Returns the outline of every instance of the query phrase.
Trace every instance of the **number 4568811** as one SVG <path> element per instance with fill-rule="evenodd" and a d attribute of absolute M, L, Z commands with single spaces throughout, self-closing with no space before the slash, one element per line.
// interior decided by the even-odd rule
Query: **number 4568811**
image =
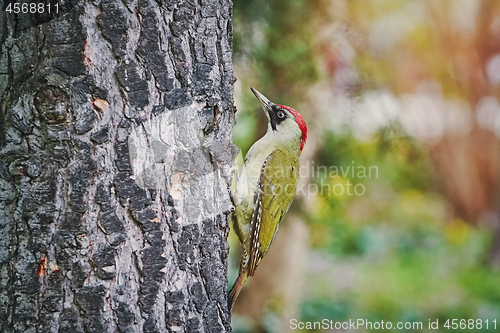
<path fill-rule="evenodd" d="M 17 14 L 21 13 L 26 14 L 32 14 L 53 13 L 58 13 L 59 9 L 59 4 L 50 5 L 52 4 L 34 3 L 9 3 L 5 11 L 9 13 L 13 13 Z"/>
<path fill-rule="evenodd" d="M 450 329 L 480 329 L 484 328 L 487 329 L 491 328 L 496 330 L 497 325 L 496 320 L 496 319 L 490 322 L 489 321 L 488 319 L 484 320 L 480 319 L 475 320 L 473 319 L 465 320 L 467 319 L 452 319 L 450 324 L 450 319 L 448 319 L 444 325 L 445 328 Z"/>

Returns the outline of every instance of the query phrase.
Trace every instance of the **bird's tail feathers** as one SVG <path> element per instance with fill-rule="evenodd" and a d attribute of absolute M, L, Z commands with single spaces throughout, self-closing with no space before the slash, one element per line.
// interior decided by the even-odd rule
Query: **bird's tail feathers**
<path fill-rule="evenodd" d="M 229 310 L 231 311 L 238 296 L 249 274 L 245 271 L 241 272 L 241 270 L 229 293 Z"/>

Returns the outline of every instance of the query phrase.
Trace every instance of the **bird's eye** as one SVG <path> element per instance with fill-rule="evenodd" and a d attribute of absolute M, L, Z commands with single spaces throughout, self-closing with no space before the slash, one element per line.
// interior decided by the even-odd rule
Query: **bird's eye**
<path fill-rule="evenodd" d="M 281 119 L 284 119 L 286 116 L 284 112 L 280 110 L 280 111 L 277 112 L 277 117 Z"/>

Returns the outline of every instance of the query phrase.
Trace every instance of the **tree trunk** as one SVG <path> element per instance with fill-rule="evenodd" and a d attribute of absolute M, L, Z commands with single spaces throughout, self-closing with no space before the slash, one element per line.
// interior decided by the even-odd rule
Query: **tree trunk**
<path fill-rule="evenodd" d="M 0 332 L 230 332 L 230 317 L 227 307 L 228 212 L 231 208 L 228 186 L 228 170 L 236 150 L 232 143 L 231 131 L 234 123 L 232 53 L 232 5 L 230 0 L 175 1 L 171 0 L 130 0 L 58 1 L 46 0 L 43 13 L 0 12 Z"/>

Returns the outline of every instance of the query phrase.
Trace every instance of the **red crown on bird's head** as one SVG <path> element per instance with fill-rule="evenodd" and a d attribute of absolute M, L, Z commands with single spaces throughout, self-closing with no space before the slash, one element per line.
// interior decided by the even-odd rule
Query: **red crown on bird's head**
<path fill-rule="evenodd" d="M 283 105 L 278 105 L 281 107 L 287 110 L 294 115 L 296 123 L 297 123 L 302 133 L 301 141 L 300 146 L 301 153 L 303 149 L 307 139 L 307 126 L 303 118 L 297 111 L 290 107 Z"/>

